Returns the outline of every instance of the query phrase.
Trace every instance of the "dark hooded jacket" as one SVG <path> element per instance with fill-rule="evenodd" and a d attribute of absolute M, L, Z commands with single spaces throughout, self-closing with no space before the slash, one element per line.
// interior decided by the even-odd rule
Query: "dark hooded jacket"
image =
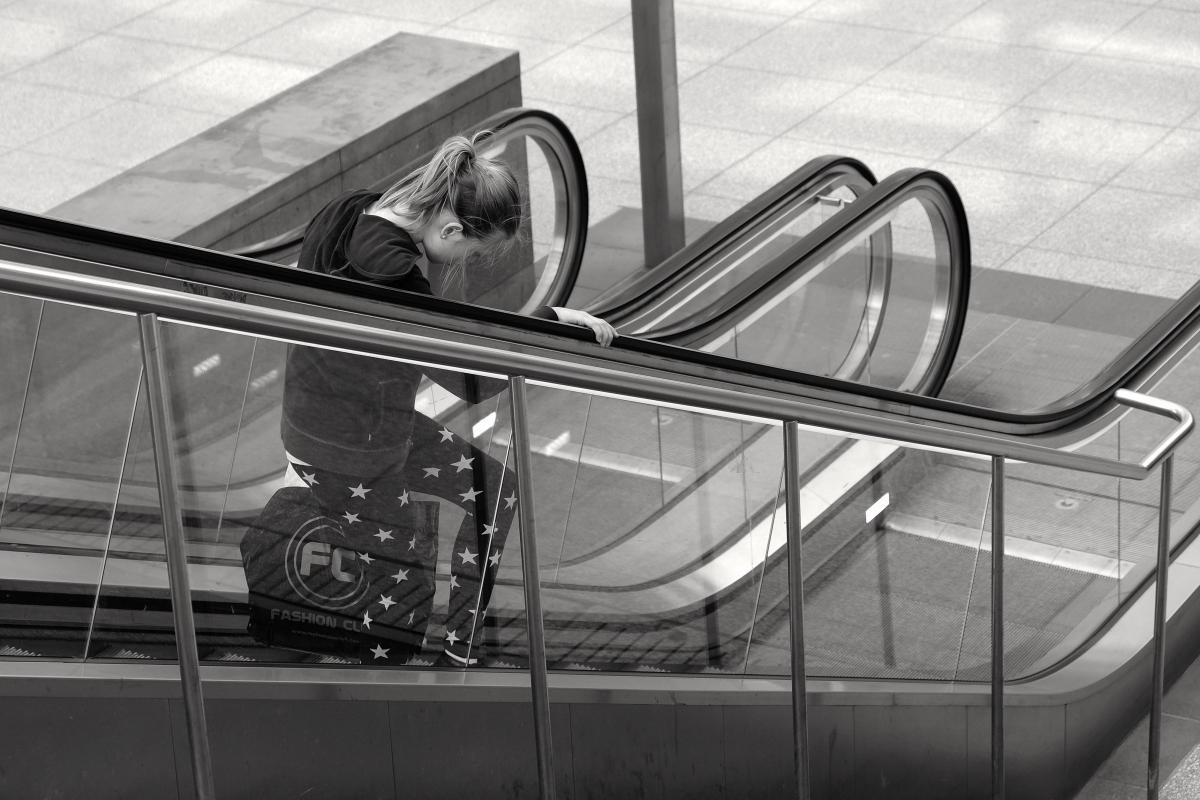
<path fill-rule="evenodd" d="M 307 346 L 291 345 L 288 352 L 284 386 L 282 426 L 283 445 L 293 456 L 328 469 L 355 475 L 373 475 L 404 465 L 410 445 L 416 394 L 423 374 L 458 396 L 467 400 L 474 391 L 482 397 L 494 395 L 507 386 L 503 381 L 480 378 L 472 390 L 463 374 Z M 421 250 L 405 230 L 380 217 L 364 213 L 381 194 L 356 190 L 336 198 L 316 215 L 306 230 L 298 264 L 303 269 L 362 280 L 397 289 L 432 295 L 429 281 L 417 265 Z M 556 320 L 552 309 L 542 306 L 533 315 Z"/>

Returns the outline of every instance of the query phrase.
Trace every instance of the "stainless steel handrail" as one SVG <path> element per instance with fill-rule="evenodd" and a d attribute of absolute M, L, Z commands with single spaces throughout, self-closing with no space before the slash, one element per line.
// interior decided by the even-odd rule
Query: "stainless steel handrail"
<path fill-rule="evenodd" d="M 1131 462 L 1067 451 L 1030 442 L 1010 434 L 972 429 L 966 416 L 963 423 L 913 418 L 906 407 L 863 409 L 829 399 L 818 400 L 797 396 L 784 381 L 764 382 L 763 387 L 749 386 L 743 376 L 733 371 L 708 368 L 689 373 L 674 359 L 646 357 L 649 368 L 616 362 L 597 347 L 595 356 L 555 348 L 553 336 L 540 346 L 499 343 L 483 335 L 458 334 L 424 325 L 390 321 L 391 329 L 314 316 L 298 311 L 256 306 L 43 267 L 0 262 L 0 290 L 133 312 L 159 313 L 160 317 L 287 339 L 336 346 L 370 354 L 432 361 L 469 368 L 485 364 L 489 373 L 520 374 L 537 381 L 626 395 L 634 399 L 743 417 L 787 421 L 903 444 L 985 457 L 994 456 L 1105 475 L 1141 479 L 1153 470 L 1153 462 Z M 1117 403 L 1173 418 L 1180 424 L 1150 452 L 1159 458 L 1193 428 L 1192 414 L 1179 404 L 1128 391 L 1117 398 Z"/>

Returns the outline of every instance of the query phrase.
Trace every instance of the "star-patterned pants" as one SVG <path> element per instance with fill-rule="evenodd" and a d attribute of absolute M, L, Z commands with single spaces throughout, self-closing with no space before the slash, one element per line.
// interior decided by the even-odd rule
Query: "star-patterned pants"
<path fill-rule="evenodd" d="M 375 475 L 350 475 L 323 469 L 319 463 L 306 463 L 295 460 L 308 454 L 292 454 L 292 467 L 311 490 L 327 516 L 341 519 L 345 525 L 378 527 L 381 548 L 391 547 L 388 555 L 403 566 L 404 590 L 393 595 L 408 606 L 402 616 L 405 629 L 425 634 L 433 608 L 438 542 L 392 537 L 401 508 L 411 502 L 413 492 L 433 495 L 460 506 L 465 513 L 456 536 L 451 557 L 450 584 L 444 650 L 454 662 L 465 666 L 476 659 L 483 633 L 483 618 L 491 594 L 503 547 L 516 510 L 516 473 L 432 419 L 418 413 L 414 417 L 412 445 L 406 463 L 383 463 Z"/>

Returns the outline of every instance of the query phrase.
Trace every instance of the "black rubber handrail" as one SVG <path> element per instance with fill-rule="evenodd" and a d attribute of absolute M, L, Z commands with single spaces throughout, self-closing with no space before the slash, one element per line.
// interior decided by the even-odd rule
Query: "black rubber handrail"
<path fill-rule="evenodd" d="M 861 195 L 877 182 L 873 172 L 862 162 L 852 157 L 827 155 L 812 159 L 659 264 L 634 274 L 603 292 L 587 304 L 587 310 L 618 324 L 650 303 L 671 292 L 678 283 L 690 277 L 700 266 L 733 249 L 763 226 L 772 222 L 792 204 L 841 178 L 856 195 Z"/>
<path fill-rule="evenodd" d="M 402 320 L 425 314 L 436 315 L 438 324 L 459 332 L 476 333 L 485 328 L 498 339 L 527 340 L 529 335 L 555 334 L 567 348 L 592 348 L 590 331 L 555 322 L 428 295 L 410 293 L 173 242 L 148 239 L 0 208 L 0 244 L 83 260 L 78 268 L 110 276 L 114 270 L 135 280 L 157 277 L 157 283 L 189 291 L 202 286 L 202 291 L 243 297 L 248 294 L 308 304 L 336 312 L 363 313 L 385 320 Z M 870 408 L 881 402 L 906 407 L 914 417 L 947 415 L 962 423 L 988 427 L 994 422 L 1034 427 L 1046 422 L 1042 415 L 1022 415 L 786 370 L 632 337 L 620 337 L 613 345 L 612 356 L 636 364 L 645 356 L 670 358 L 681 371 L 705 374 L 713 367 L 742 375 L 749 384 L 764 379 L 777 391 L 780 380 L 798 394 L 820 396 Z M 1108 395 L 1090 399 L 1088 410 L 1107 401 Z M 1062 415 L 1067 420 L 1079 417 L 1071 413 Z"/>
<path fill-rule="evenodd" d="M 414 294 L 177 243 L 133 236 L 0 208 L 0 243 L 73 257 L 166 277 L 188 284 L 203 283 L 236 293 L 247 292 L 388 319 L 405 319 L 412 311 L 434 313 L 446 327 L 477 333 L 482 324 L 500 339 L 548 333 L 580 342 L 577 346 L 590 348 L 591 332 L 554 322 L 427 295 Z M 1156 357 L 1170 347 L 1176 333 L 1200 315 L 1200 288 L 1199 284 L 1184 295 L 1095 378 L 1046 408 L 1024 412 L 1006 411 L 770 367 L 642 339 L 622 337 L 614 344 L 614 355 L 629 355 L 636 364 L 638 354 L 672 359 L 682 371 L 702 373 L 714 368 L 742 374 L 747 381 L 784 381 L 799 395 L 820 397 L 869 408 L 885 403 L 891 408 L 902 407 L 915 419 L 949 420 L 983 429 L 1030 434 L 1054 430 L 1103 412 L 1109 406 L 1113 393 L 1155 362 Z M 868 206 L 860 202 L 846 209 L 852 213 L 866 213 Z"/>
<path fill-rule="evenodd" d="M 825 221 L 774 259 L 772 265 L 758 270 L 734 290 L 724 293 L 700 312 L 678 320 L 654 332 L 649 338 L 681 346 L 688 346 L 716 335 L 717 330 L 747 316 L 775 296 L 800 272 L 813 268 L 849 241 L 870 235 L 865 232 L 877 221 L 921 193 L 934 195 L 944 218 L 950 251 L 948 255 L 949 277 L 944 317 L 935 354 L 931 358 L 929 371 L 919 385 L 918 393 L 936 395 L 947 379 L 961 340 L 970 294 L 971 265 L 969 232 L 964 206 L 954 184 L 943 174 L 927 170 L 909 169 L 895 173 L 866 192 L 854 204 Z"/>

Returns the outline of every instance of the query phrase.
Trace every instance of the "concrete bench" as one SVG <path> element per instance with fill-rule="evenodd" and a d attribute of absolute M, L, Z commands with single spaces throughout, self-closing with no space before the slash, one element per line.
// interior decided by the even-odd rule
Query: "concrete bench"
<path fill-rule="evenodd" d="M 206 247 L 231 248 L 260 241 L 306 222 L 326 201 L 344 189 L 367 186 L 439 144 L 444 138 L 504 108 L 521 104 L 519 63 L 516 51 L 418 35 L 398 34 L 162 153 L 49 211 L 49 216 L 153 238 L 175 240 Z"/>

